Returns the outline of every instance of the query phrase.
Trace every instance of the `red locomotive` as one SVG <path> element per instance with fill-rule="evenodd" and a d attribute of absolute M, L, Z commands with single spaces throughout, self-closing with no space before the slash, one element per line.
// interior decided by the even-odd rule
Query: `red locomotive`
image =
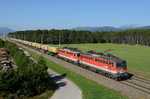
<path fill-rule="evenodd" d="M 126 78 L 127 76 L 126 69 L 127 71 L 126 66 L 126 61 L 114 56 L 110 55 L 111 54 L 105 55 L 102 53 L 84 53 L 82 54 L 81 52 L 80 57 L 79 61 L 80 63 L 81 64 L 86 65 L 90 67 L 90 68 L 94 68 L 96 72 L 100 73 L 104 75 L 114 79 L 119 80 Z"/>
<path fill-rule="evenodd" d="M 68 60 L 76 64 L 80 63 L 79 62 L 79 59 L 81 51 L 78 50 L 74 48 L 69 48 L 66 47 L 58 49 L 58 57 L 60 57 Z"/>

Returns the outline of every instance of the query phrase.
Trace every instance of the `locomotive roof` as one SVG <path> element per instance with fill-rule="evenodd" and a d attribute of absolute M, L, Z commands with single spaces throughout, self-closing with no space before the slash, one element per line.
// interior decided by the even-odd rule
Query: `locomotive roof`
<path fill-rule="evenodd" d="M 113 54 L 109 54 L 105 55 L 104 53 L 97 53 L 93 51 L 89 51 L 85 53 L 84 53 L 76 48 L 75 48 L 63 47 L 65 48 L 60 48 L 67 51 L 76 52 L 80 52 L 78 53 L 90 56 L 104 59 L 117 62 L 125 62 L 125 60 L 123 60 L 117 57 L 112 55 Z"/>
<path fill-rule="evenodd" d="M 86 52 L 88 53 L 80 53 L 83 54 L 90 56 L 104 59 L 117 62 L 125 62 L 125 60 L 123 60 L 118 57 L 111 55 L 113 54 L 109 54 L 105 55 L 104 53 L 98 53 L 91 51 Z"/>
<path fill-rule="evenodd" d="M 60 48 L 67 51 L 76 52 L 82 53 L 82 51 L 81 51 L 76 48 L 75 48 L 63 47 L 65 48 Z"/>

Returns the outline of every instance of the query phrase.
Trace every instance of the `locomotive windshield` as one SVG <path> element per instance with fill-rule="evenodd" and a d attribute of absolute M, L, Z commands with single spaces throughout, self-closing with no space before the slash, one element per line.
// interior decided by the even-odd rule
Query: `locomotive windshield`
<path fill-rule="evenodd" d="M 126 67 L 126 61 L 122 61 L 124 62 L 120 62 L 116 64 L 116 66 L 117 68 Z"/>
<path fill-rule="evenodd" d="M 123 61 L 122 63 L 122 67 L 126 67 L 126 61 Z"/>

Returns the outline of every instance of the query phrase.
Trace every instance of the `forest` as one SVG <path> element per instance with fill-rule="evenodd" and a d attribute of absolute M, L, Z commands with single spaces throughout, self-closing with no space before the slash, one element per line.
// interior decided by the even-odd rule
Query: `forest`
<path fill-rule="evenodd" d="M 3 97 L 3 98 L 5 97 L 13 99 L 18 98 L 32 97 L 40 94 L 46 91 L 47 90 L 54 90 L 53 87 L 55 84 L 55 83 L 49 76 L 47 72 L 47 69 L 46 62 L 41 56 L 40 59 L 39 58 L 38 63 L 34 63 L 33 61 L 29 60 L 23 52 L 19 50 L 19 47 L 15 44 L 8 41 L 4 41 L 0 39 L 0 48 L 5 48 L 7 49 L 11 59 L 12 58 L 13 58 L 15 63 L 17 66 L 17 68 L 15 69 L 8 69 L 5 71 L 0 70 L 0 98 Z"/>
<path fill-rule="evenodd" d="M 32 30 L 22 31 L 18 31 L 11 33 L 8 34 L 8 37 L 13 38 L 15 38 L 30 41 L 45 44 L 60 44 L 58 43 L 65 44 L 72 44 L 89 43 L 109 43 L 126 44 L 136 45 L 150 46 L 150 29 L 137 29 L 121 31 L 110 31 L 96 32 L 84 31 L 66 30 L 57 30 L 54 29 L 50 30 Z"/>

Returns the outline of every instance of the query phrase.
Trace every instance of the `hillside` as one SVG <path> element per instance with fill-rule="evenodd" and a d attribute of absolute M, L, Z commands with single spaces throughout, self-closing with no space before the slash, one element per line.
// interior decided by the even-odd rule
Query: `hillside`
<path fill-rule="evenodd" d="M 121 29 L 109 26 L 105 26 L 103 27 L 80 27 L 70 29 L 72 30 L 87 30 L 92 32 L 101 31 L 119 31 Z"/>
<path fill-rule="evenodd" d="M 15 31 L 7 27 L 0 27 L 0 34 L 6 34 L 10 32 L 15 32 Z"/>
<path fill-rule="evenodd" d="M 125 30 L 138 29 L 150 29 L 150 26 L 136 25 L 124 25 L 118 28 L 110 26 L 96 27 L 87 27 L 89 26 L 85 27 L 79 27 L 73 28 L 70 30 L 87 30 L 92 32 L 101 31 L 120 31 Z"/>

